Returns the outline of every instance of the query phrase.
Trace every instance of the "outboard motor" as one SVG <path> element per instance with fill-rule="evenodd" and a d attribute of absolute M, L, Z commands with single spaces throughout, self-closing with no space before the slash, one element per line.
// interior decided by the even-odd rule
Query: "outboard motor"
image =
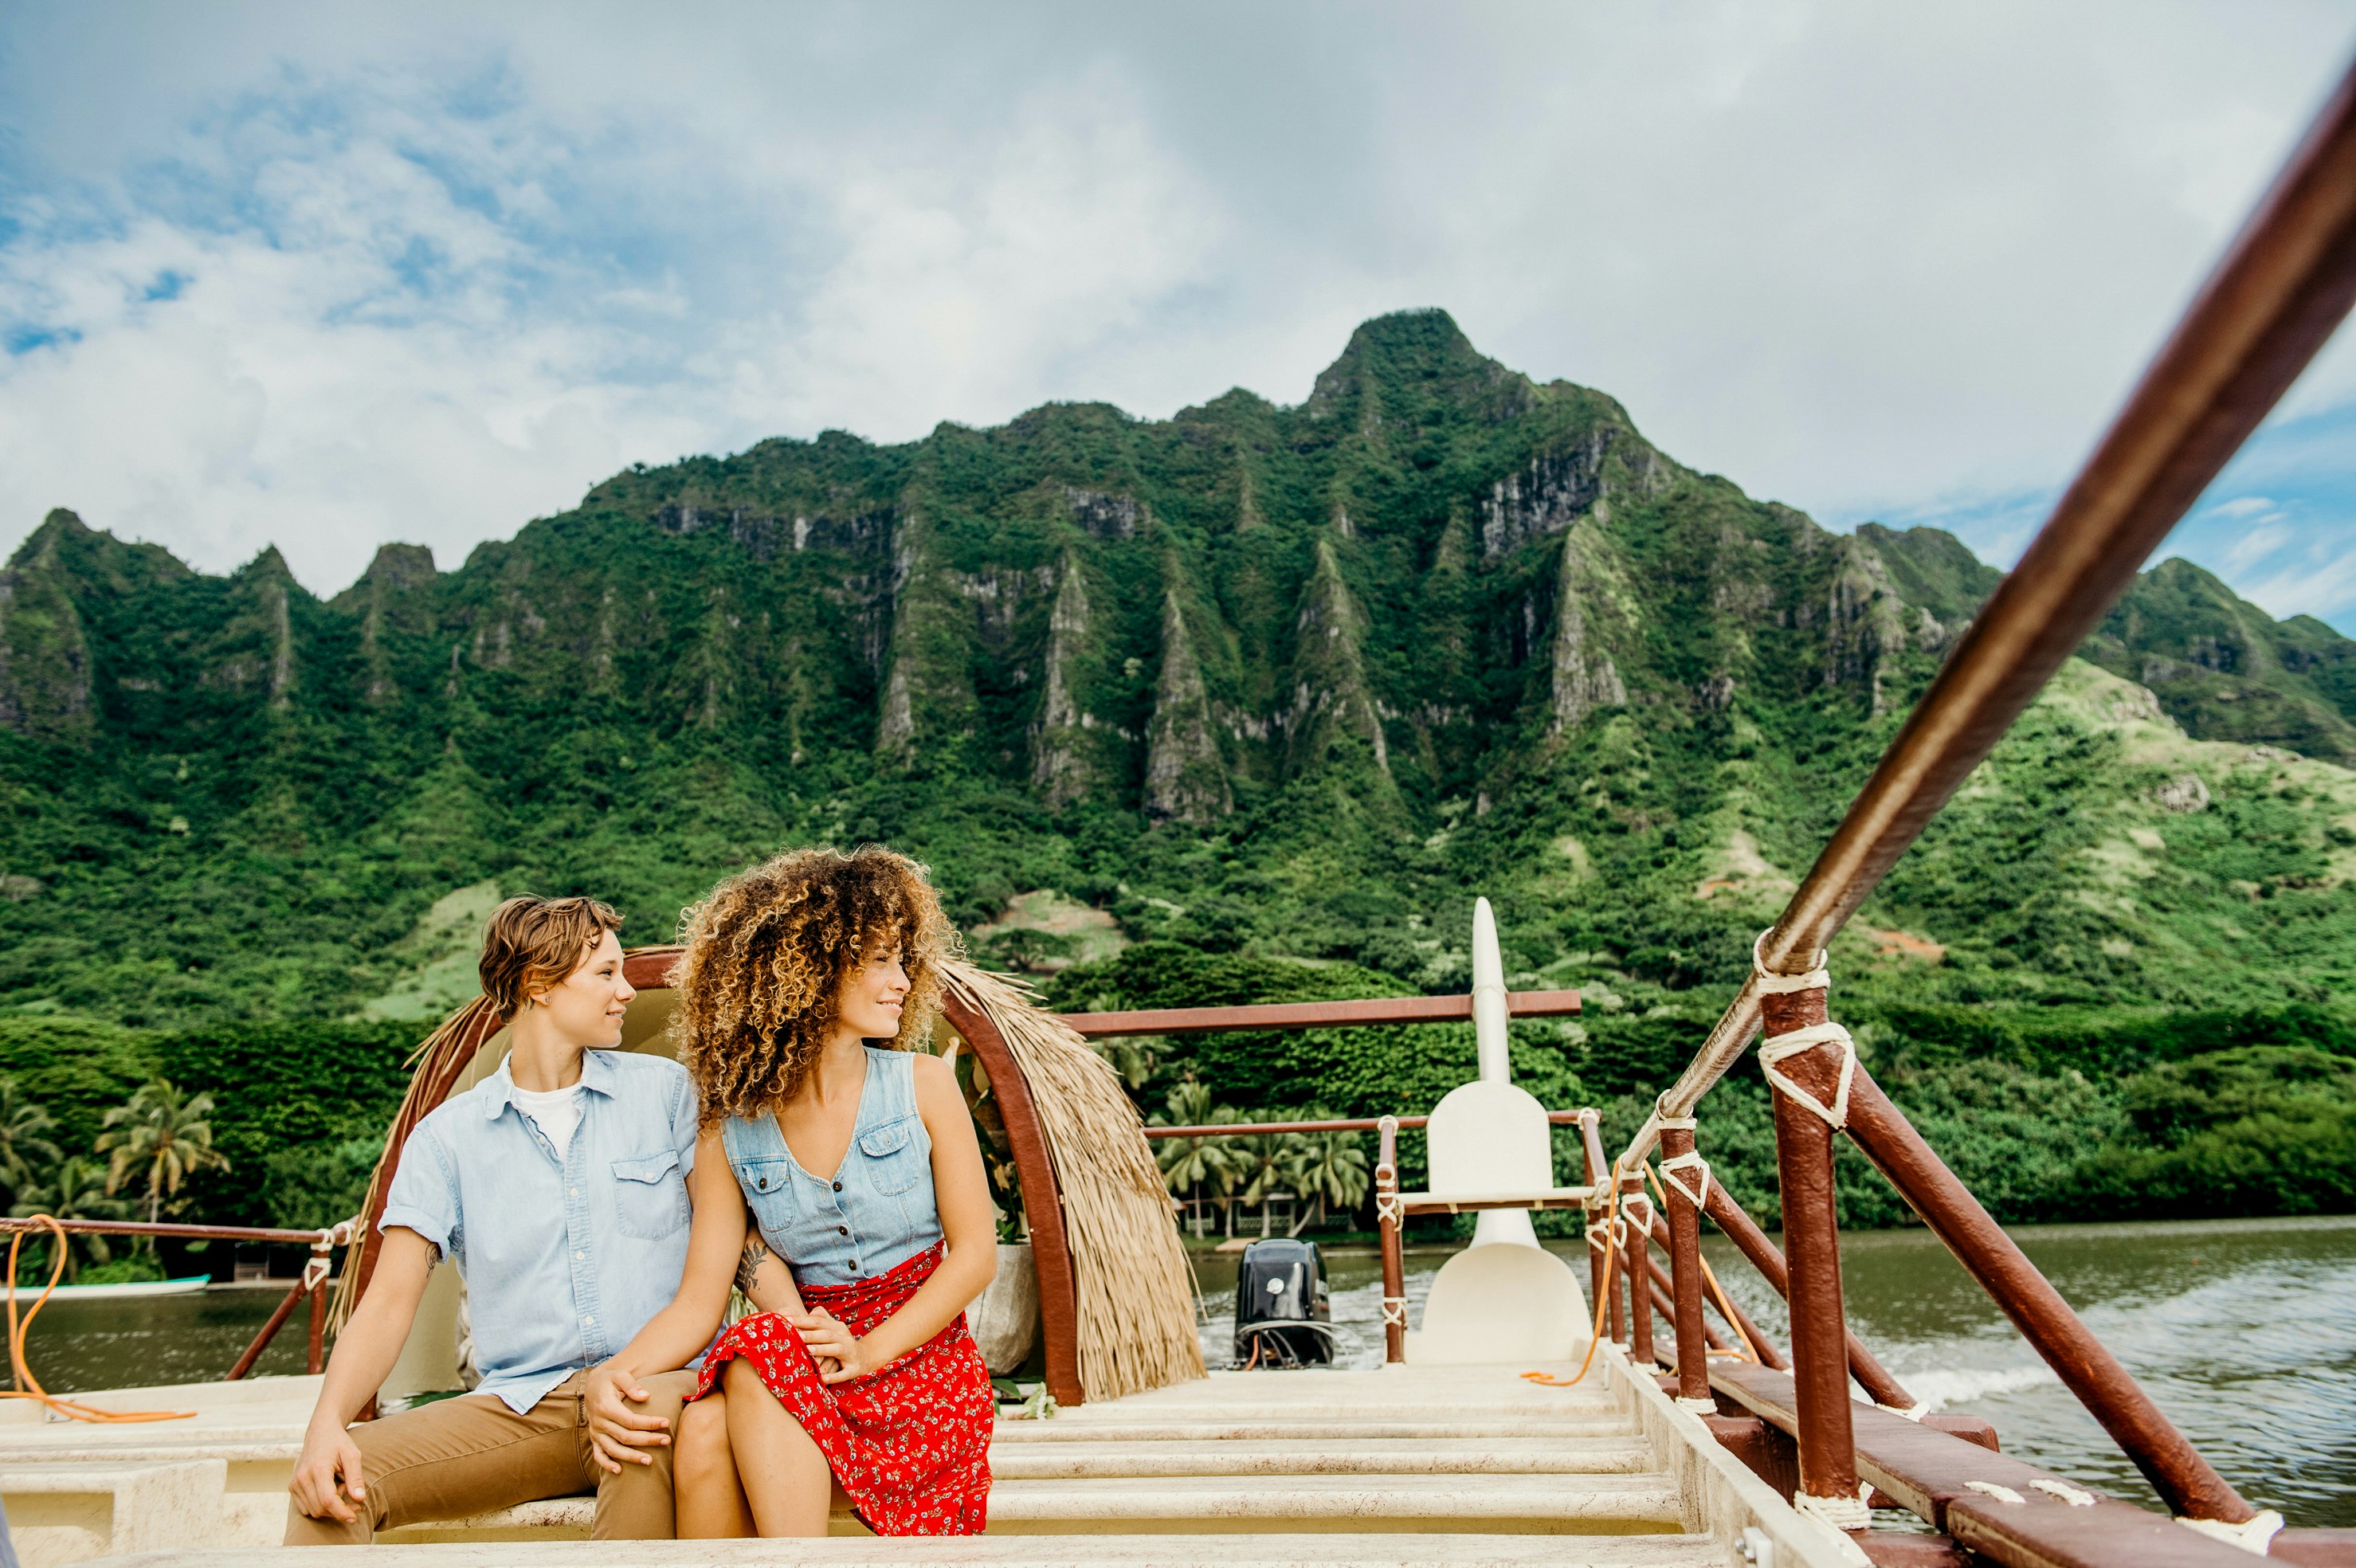
<path fill-rule="evenodd" d="M 1269 1239 L 1251 1242 L 1242 1254 L 1238 1273 L 1234 1339 L 1235 1365 L 1239 1369 L 1331 1364 L 1333 1356 L 1330 1299 L 1322 1254 L 1316 1244 L 1291 1239 Z"/>

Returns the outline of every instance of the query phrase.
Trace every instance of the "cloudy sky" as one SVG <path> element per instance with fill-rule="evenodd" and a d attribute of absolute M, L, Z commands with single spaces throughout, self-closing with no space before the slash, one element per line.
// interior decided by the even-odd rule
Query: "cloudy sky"
<path fill-rule="evenodd" d="M 1436 304 L 1506 364 L 1609 390 L 1670 453 L 1835 524 L 1937 522 L 2008 564 L 2356 47 L 2356 1 L 1927 5 L 1766 0 L 1725 4 L 995 5 L 193 5 L 0 2 L 0 550 L 55 505 L 223 571 L 274 542 L 314 590 L 341 589 L 384 540 L 428 542 L 445 567 L 622 467 L 841 426 L 883 441 L 916 437 L 942 420 L 992 424 L 1045 399 L 1099 398 L 1158 417 L 1239 384 L 1294 403 L 1366 315 Z M 2356 334 L 2344 334 L 2170 543 L 2277 614 L 2314 613 L 2356 633 Z"/>

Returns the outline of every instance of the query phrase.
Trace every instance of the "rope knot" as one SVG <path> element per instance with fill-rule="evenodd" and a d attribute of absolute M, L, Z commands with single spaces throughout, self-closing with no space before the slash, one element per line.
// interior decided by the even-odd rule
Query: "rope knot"
<path fill-rule="evenodd" d="M 1712 1179 L 1711 1169 L 1707 1160 L 1696 1150 L 1661 1161 L 1658 1170 L 1659 1177 L 1665 1186 L 1674 1188 L 1690 1202 L 1697 1211 L 1706 1209 Z M 1688 1170 L 1696 1172 L 1697 1186 L 1688 1186 L 1678 1173 Z"/>
<path fill-rule="evenodd" d="M 1828 1022 L 1766 1038 L 1757 1051 L 1766 1080 L 1778 1091 L 1790 1098 L 1837 1131 L 1845 1128 L 1852 1083 L 1858 1063 L 1854 1041 L 1845 1026 Z M 1779 1063 L 1827 1044 L 1837 1047 L 1839 1053 L 1837 1089 L 1828 1106 L 1778 1069 Z"/>
<path fill-rule="evenodd" d="M 1752 954 L 1753 965 L 1752 987 L 1757 994 L 1787 994 L 1812 990 L 1829 989 L 1830 978 L 1826 964 L 1828 954 L 1824 949 L 1818 950 L 1806 972 L 1797 975 L 1789 975 L 1769 971 L 1761 953 L 1764 940 L 1773 932 L 1772 928 L 1754 940 Z"/>

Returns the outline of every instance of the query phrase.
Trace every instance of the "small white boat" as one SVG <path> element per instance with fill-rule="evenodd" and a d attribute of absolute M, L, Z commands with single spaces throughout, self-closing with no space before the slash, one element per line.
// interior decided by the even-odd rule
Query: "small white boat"
<path fill-rule="evenodd" d="M 49 1293 L 48 1301 L 115 1299 L 183 1294 L 203 1290 L 210 1282 L 209 1274 L 173 1279 L 81 1285 L 60 1285 Z M 16 1292 L 20 1307 L 28 1306 L 41 1295 L 38 1286 L 19 1286 Z"/>

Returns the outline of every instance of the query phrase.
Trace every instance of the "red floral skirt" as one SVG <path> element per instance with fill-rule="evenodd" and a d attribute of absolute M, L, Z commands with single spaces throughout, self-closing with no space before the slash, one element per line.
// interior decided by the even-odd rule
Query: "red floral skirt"
<path fill-rule="evenodd" d="M 693 1399 L 711 1391 L 729 1358 L 742 1356 L 819 1448 L 862 1522 L 884 1536 L 980 1534 L 985 1528 L 991 1479 L 988 1453 L 994 1421 L 995 1395 L 962 1313 L 926 1344 L 865 1379 L 825 1385 L 798 1330 L 776 1313 L 740 1319 L 708 1351 Z M 937 1245 L 872 1280 L 842 1286 L 802 1286 L 805 1307 L 828 1311 L 858 1336 L 869 1333 L 907 1301 L 941 1262 L 943 1248 Z"/>

